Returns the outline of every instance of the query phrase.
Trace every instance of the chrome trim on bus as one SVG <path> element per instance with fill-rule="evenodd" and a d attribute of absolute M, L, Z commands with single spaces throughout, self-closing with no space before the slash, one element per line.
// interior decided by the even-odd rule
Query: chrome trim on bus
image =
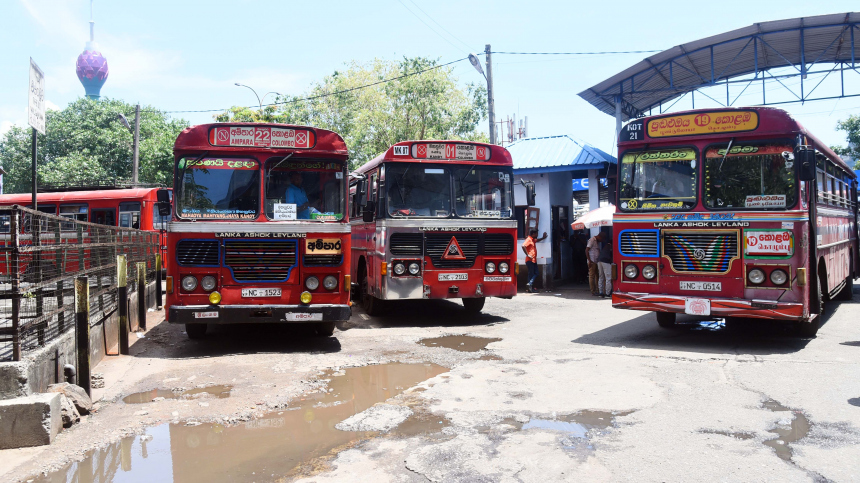
<path fill-rule="evenodd" d="M 172 233 L 201 233 L 230 232 L 253 233 L 350 233 L 351 229 L 350 225 L 343 223 L 304 222 L 294 223 L 272 222 L 169 222 L 167 232 Z"/>
<path fill-rule="evenodd" d="M 411 219 L 407 220 L 391 219 L 380 219 L 376 221 L 378 227 L 403 228 L 444 228 L 455 232 L 459 228 L 517 228 L 517 220 L 470 219 L 444 219 L 440 220 L 424 218 L 425 219 Z"/>
<path fill-rule="evenodd" d="M 820 245 L 816 246 L 816 249 L 822 249 L 827 248 L 846 243 L 849 243 L 853 241 L 853 239 L 845 239 L 847 240 L 843 240 L 824 245 Z"/>

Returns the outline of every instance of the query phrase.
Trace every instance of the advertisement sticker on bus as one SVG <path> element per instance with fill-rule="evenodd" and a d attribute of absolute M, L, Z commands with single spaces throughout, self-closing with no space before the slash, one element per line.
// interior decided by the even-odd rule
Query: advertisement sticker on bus
<path fill-rule="evenodd" d="M 297 208 L 296 204 L 288 203 L 275 203 L 273 207 L 273 220 L 297 220 Z"/>
<path fill-rule="evenodd" d="M 759 121 L 758 114 L 752 111 L 715 111 L 681 115 L 669 116 L 648 120 L 646 129 L 647 135 L 653 138 L 735 132 L 751 131 L 757 129 Z"/>
<path fill-rule="evenodd" d="M 744 232 L 745 242 L 745 254 L 750 255 L 764 255 L 789 256 L 793 254 L 793 235 L 791 231 L 777 230 L 747 230 Z"/>
<path fill-rule="evenodd" d="M 271 127 L 245 126 L 228 126 L 224 127 L 214 127 L 210 130 L 209 137 L 210 144 L 214 146 L 249 147 L 289 148 L 310 149 L 315 143 L 314 133 L 310 130 L 300 129 L 290 129 Z"/>
<path fill-rule="evenodd" d="M 467 161 L 471 160 L 478 161 L 486 161 L 490 159 L 490 148 L 483 146 L 478 146 L 466 144 L 442 143 L 421 143 L 412 145 L 412 157 L 418 159 L 455 160 Z"/>
<path fill-rule="evenodd" d="M 786 195 L 753 195 L 751 196 L 747 195 L 745 201 L 745 208 L 786 208 Z"/>

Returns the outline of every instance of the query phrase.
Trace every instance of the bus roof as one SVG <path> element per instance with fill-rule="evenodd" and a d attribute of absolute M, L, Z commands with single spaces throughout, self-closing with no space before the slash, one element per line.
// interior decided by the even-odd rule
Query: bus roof
<path fill-rule="evenodd" d="M 619 139 L 619 147 L 670 142 L 676 144 L 681 140 L 693 138 L 759 138 L 771 136 L 790 137 L 800 134 L 804 135 L 817 150 L 824 153 L 845 171 L 853 173 L 850 167 L 832 150 L 806 129 L 785 110 L 771 107 L 740 107 L 732 108 L 698 109 L 651 116 L 632 120 L 623 127 Z"/>
<path fill-rule="evenodd" d="M 174 146 L 174 154 L 179 155 L 189 152 L 214 151 L 221 153 L 228 152 L 247 153 L 249 149 L 280 154 L 305 151 L 314 156 L 324 155 L 341 157 L 345 159 L 348 155 L 346 144 L 341 136 L 332 131 L 306 126 L 272 123 L 212 123 L 192 126 L 183 130 L 176 139 Z"/>
<path fill-rule="evenodd" d="M 456 162 L 496 166 L 513 166 L 511 155 L 507 149 L 501 146 L 484 143 L 456 140 L 422 140 L 420 141 L 404 141 L 394 144 L 386 151 L 355 170 L 358 173 L 364 173 L 376 167 L 381 163 L 390 161 L 423 163 Z"/>
<path fill-rule="evenodd" d="M 38 193 L 37 198 L 38 203 L 70 203 L 112 199 L 110 200 L 125 199 L 140 199 L 145 198 L 151 195 L 154 198 L 153 192 L 164 188 L 135 188 L 131 189 L 113 189 L 103 190 Z M 0 195 L 0 205 L 7 206 L 15 204 L 26 206 L 32 204 L 32 194 L 28 193 L 21 194 L 10 194 Z"/>

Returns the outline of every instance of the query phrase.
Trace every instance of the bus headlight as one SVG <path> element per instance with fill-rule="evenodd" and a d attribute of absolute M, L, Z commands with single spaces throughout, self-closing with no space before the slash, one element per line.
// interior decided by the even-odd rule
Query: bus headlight
<path fill-rule="evenodd" d="M 770 277 L 771 282 L 777 285 L 782 285 L 786 283 L 787 279 L 787 273 L 780 269 L 776 269 L 771 272 Z"/>
<path fill-rule="evenodd" d="M 305 284 L 305 285 L 307 289 L 312 291 L 318 289 L 320 283 L 318 278 L 314 276 L 311 276 L 306 279 Z"/>
<path fill-rule="evenodd" d="M 631 279 L 635 279 L 637 277 L 638 273 L 638 268 L 634 265 L 626 265 L 624 268 L 624 274 L 627 278 Z"/>
<path fill-rule="evenodd" d="M 408 269 L 409 273 L 414 276 L 419 274 L 420 270 L 420 266 L 417 262 L 413 262 L 409 264 Z"/>
<path fill-rule="evenodd" d="M 401 262 L 396 262 L 393 267 L 393 270 L 394 274 L 399 276 L 404 274 L 406 272 L 406 268 L 404 264 Z"/>
<path fill-rule="evenodd" d="M 211 276 L 205 276 L 201 281 L 201 286 L 203 290 L 208 292 L 213 290 L 216 286 L 217 283 L 215 277 Z"/>
<path fill-rule="evenodd" d="M 190 292 L 193 291 L 197 288 L 198 284 L 197 279 L 193 276 L 184 276 L 181 282 L 182 290 Z"/>
<path fill-rule="evenodd" d="M 505 274 L 509 273 L 509 264 L 506 262 L 501 262 L 498 267 L 500 273 Z"/>
<path fill-rule="evenodd" d="M 487 273 L 491 274 L 495 272 L 496 271 L 496 267 L 495 263 L 491 262 L 487 262 L 485 266 L 485 269 Z"/>
<path fill-rule="evenodd" d="M 647 265 L 643 267 L 642 271 L 642 275 L 645 279 L 650 280 L 654 279 L 656 277 L 657 271 L 656 273 L 656 268 L 652 265 Z"/>
<path fill-rule="evenodd" d="M 756 268 L 749 271 L 748 276 L 749 281 L 754 284 L 761 284 L 765 279 L 765 273 L 760 269 Z"/>
<path fill-rule="evenodd" d="M 323 283 L 324 288 L 331 291 L 331 290 L 335 290 L 337 287 L 337 279 L 334 275 L 329 275 L 324 278 Z"/>

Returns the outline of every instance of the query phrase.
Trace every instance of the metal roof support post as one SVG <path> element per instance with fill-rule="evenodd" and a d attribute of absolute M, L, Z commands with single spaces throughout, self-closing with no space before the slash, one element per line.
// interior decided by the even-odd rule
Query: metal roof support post
<path fill-rule="evenodd" d="M 852 68 L 856 67 L 855 66 L 855 53 L 854 32 L 855 28 L 857 28 L 855 24 L 850 30 L 851 48 L 851 58 Z"/>
<path fill-rule="evenodd" d="M 615 109 L 616 131 L 615 129 L 616 145 L 617 145 L 622 127 L 622 107 L 621 109 L 622 96 L 618 94 L 615 98 Z"/>
<path fill-rule="evenodd" d="M 691 90 L 692 105 L 692 109 L 695 109 L 695 90 L 693 90 L 692 92 Z"/>
<path fill-rule="evenodd" d="M 753 36 L 754 44 L 754 69 L 755 75 L 754 73 L 754 78 L 757 78 L 758 72 L 758 59 L 757 40 L 757 36 Z"/>
<path fill-rule="evenodd" d="M 800 45 L 801 67 L 801 71 L 800 84 L 801 94 L 800 99 L 802 103 L 805 97 L 804 88 L 804 80 L 807 76 L 805 59 L 804 32 L 803 23 L 801 19 L 800 36 Z"/>

